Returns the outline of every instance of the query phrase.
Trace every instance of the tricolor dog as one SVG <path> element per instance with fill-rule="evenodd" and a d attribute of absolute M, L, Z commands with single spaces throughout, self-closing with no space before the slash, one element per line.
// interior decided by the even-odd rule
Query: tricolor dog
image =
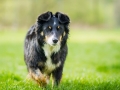
<path fill-rule="evenodd" d="M 48 11 L 49 12 L 44 13 L 39 16 L 38 17 L 36 22 L 30 29 L 27 33 L 24 44 L 24 59 L 27 66 L 27 67 L 29 74 L 33 80 L 34 79 L 40 86 L 45 86 L 49 81 L 51 75 L 53 80 L 53 85 L 57 85 L 59 84 L 62 77 L 62 74 L 65 60 L 68 52 L 67 43 L 68 36 L 69 32 L 69 25 L 70 21 L 69 17 L 65 14 L 58 12 L 57 11 L 54 15 L 53 13 Z"/>

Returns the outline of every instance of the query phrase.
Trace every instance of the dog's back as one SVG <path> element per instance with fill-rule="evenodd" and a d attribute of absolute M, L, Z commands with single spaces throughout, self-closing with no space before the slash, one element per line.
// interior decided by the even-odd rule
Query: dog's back
<path fill-rule="evenodd" d="M 38 18 L 36 23 L 31 27 L 27 34 L 25 39 L 24 50 L 24 56 L 27 67 L 30 75 L 35 81 L 42 86 L 46 85 L 49 81 L 51 73 L 53 78 L 54 84 L 58 85 L 60 81 L 61 80 L 64 63 L 65 60 L 67 55 L 67 40 L 69 32 L 69 27 L 68 29 L 69 23 L 70 21 L 68 16 L 59 12 L 58 12 L 54 15 L 53 16 L 52 12 L 48 12 L 41 14 Z"/>

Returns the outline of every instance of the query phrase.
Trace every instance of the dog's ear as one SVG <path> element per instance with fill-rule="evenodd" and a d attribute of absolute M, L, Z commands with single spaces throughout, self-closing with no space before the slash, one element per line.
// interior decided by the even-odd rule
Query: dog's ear
<path fill-rule="evenodd" d="M 50 19 L 52 16 L 52 12 L 48 11 L 49 12 L 44 13 L 39 16 L 38 17 L 38 22 L 45 21 L 51 20 Z"/>
<path fill-rule="evenodd" d="M 60 22 L 61 23 L 65 24 L 69 24 L 70 22 L 70 21 L 69 17 L 65 14 L 59 13 L 61 12 L 56 12 L 55 16 L 57 17 Z"/>

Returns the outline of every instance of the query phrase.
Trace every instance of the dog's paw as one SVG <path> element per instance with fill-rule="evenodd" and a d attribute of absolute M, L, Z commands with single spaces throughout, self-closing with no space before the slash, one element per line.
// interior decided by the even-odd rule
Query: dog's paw
<path fill-rule="evenodd" d="M 49 77 L 47 76 L 42 76 L 38 78 L 37 81 L 37 82 L 40 86 L 45 87 L 49 82 Z"/>

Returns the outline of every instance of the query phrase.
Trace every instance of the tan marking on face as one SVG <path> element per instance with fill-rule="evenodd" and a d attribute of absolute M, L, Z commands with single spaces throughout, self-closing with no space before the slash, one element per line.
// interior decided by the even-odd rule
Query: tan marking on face
<path fill-rule="evenodd" d="M 62 34 L 59 39 L 61 42 L 62 38 Z"/>
<path fill-rule="evenodd" d="M 58 30 L 60 27 L 61 26 L 57 26 Z"/>
<path fill-rule="evenodd" d="M 40 33 L 42 37 L 44 35 L 43 31 Z"/>
<path fill-rule="evenodd" d="M 45 36 L 45 41 L 47 41 L 49 37 L 50 36 Z"/>
<path fill-rule="evenodd" d="M 66 34 L 64 30 L 63 36 L 66 36 L 64 35 Z"/>
<path fill-rule="evenodd" d="M 50 39 L 52 37 L 50 35 L 46 35 L 45 38 L 44 42 L 45 41 L 47 44 Z"/>
<path fill-rule="evenodd" d="M 49 37 L 45 36 L 45 40 L 47 40 L 47 38 Z"/>
<path fill-rule="evenodd" d="M 52 27 L 51 26 L 48 27 L 51 31 Z"/>

